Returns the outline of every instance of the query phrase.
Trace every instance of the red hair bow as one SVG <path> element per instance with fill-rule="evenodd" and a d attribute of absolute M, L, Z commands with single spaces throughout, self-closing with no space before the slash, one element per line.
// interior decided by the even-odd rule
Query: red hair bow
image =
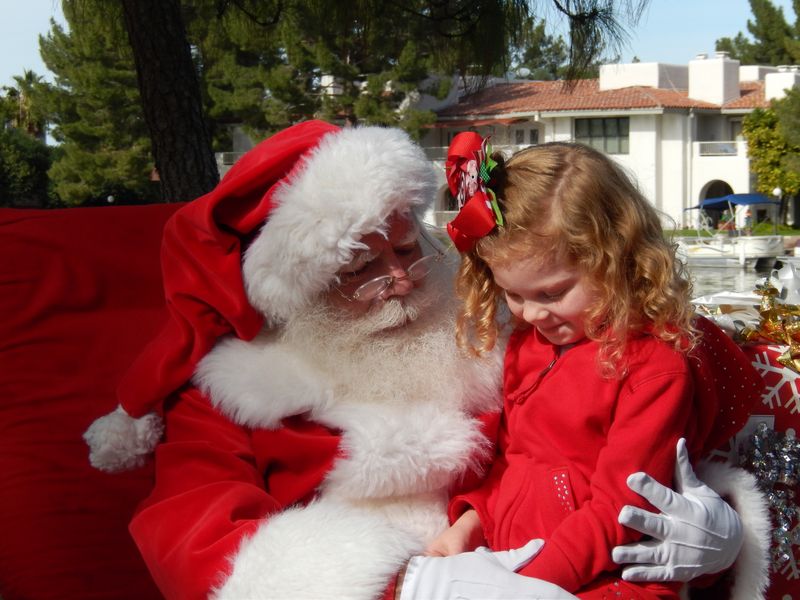
<path fill-rule="evenodd" d="M 446 177 L 451 194 L 455 197 L 458 203 L 459 213 L 447 226 L 447 232 L 459 252 L 465 252 L 472 249 L 479 239 L 491 232 L 497 226 L 502 226 L 503 220 L 493 192 L 488 186 L 491 170 L 497 165 L 490 157 L 491 151 L 488 140 L 473 132 L 463 132 L 454 137 L 448 150 L 446 165 Z"/>

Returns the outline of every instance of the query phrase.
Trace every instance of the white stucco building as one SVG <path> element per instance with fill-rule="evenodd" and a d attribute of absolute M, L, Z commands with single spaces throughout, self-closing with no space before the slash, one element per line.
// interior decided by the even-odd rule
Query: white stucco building
<path fill-rule="evenodd" d="M 433 160 L 443 166 L 448 142 L 460 131 L 473 130 L 491 137 L 494 148 L 509 151 L 528 145 L 551 141 L 580 141 L 602 149 L 629 171 L 647 198 L 666 215 L 665 227 L 683 226 L 694 212 L 683 211 L 703 199 L 754 191 L 755 183 L 750 172 L 746 144 L 741 134 L 743 117 L 756 108 L 769 106 L 769 102 L 800 82 L 798 67 L 741 66 L 722 52 L 711 56 L 699 55 L 686 66 L 657 63 L 614 64 L 601 66 L 599 79 L 579 80 L 571 90 L 559 81 L 498 80 L 478 92 L 452 99 L 450 105 L 437 109 L 438 121 L 421 141 Z M 450 219 L 447 194 L 442 193 L 429 219 L 440 224 Z"/>

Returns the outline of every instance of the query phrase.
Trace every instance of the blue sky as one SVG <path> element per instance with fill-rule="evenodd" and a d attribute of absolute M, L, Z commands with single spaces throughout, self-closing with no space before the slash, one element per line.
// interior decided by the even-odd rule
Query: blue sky
<path fill-rule="evenodd" d="M 644 62 L 657 61 L 680 64 L 686 63 L 699 52 L 713 52 L 715 40 L 721 37 L 733 36 L 740 31 L 746 32 L 746 22 L 751 16 L 748 0 L 651 0 L 649 8 L 636 28 L 631 33 L 630 44 L 622 50 L 622 61 L 627 62 L 635 56 Z M 38 35 L 49 31 L 51 17 L 63 23 L 59 0 L 0 0 L 0 62 L 0 86 L 11 85 L 14 75 L 20 75 L 27 68 L 51 80 L 52 76 L 45 68 L 38 54 Z M 795 21 L 790 0 L 773 0 L 774 4 L 782 7 L 789 23 Z M 545 5 L 548 0 L 539 0 Z"/>
<path fill-rule="evenodd" d="M 33 70 L 36 74 L 46 76 L 47 80 L 52 80 L 52 76 L 41 61 L 38 48 L 38 35 L 49 32 L 51 17 L 63 23 L 60 0 L 0 0 L 0 35 L 0 86 L 13 84 L 13 76 L 22 74 L 25 69 Z"/>
<path fill-rule="evenodd" d="M 622 52 L 622 62 L 628 62 L 636 55 L 642 62 L 664 62 L 685 64 L 700 52 L 712 53 L 715 48 L 715 41 L 722 37 L 733 37 L 741 31 L 747 34 L 746 24 L 748 19 L 752 19 L 749 2 L 745 0 L 651 0 L 650 5 L 637 27 L 632 30 L 630 47 Z M 773 4 L 782 8 L 787 21 L 791 26 L 795 19 L 791 0 L 772 0 Z"/>

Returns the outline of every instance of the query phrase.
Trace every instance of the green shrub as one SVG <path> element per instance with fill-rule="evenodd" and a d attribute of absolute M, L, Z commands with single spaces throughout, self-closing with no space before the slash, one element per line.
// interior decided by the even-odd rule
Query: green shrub
<path fill-rule="evenodd" d="M 51 203 L 48 174 L 52 159 L 51 149 L 44 143 L 16 129 L 0 130 L 0 206 L 15 207 L 44 207 Z"/>

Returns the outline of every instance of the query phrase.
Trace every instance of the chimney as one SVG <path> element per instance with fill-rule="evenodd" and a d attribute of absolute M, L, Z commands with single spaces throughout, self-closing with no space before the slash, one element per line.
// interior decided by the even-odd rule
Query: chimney
<path fill-rule="evenodd" d="M 697 55 L 693 60 L 689 61 L 689 83 L 688 94 L 690 98 L 718 105 L 722 105 L 732 100 L 738 99 L 740 95 L 739 84 L 739 61 L 730 59 L 727 52 L 716 52 L 714 56 L 709 58 L 705 53 Z"/>
<path fill-rule="evenodd" d="M 684 65 L 676 65 L 653 62 L 647 63 L 608 64 L 600 66 L 599 77 L 599 87 L 601 91 L 637 86 L 672 89 L 686 89 L 688 84 L 688 68 Z"/>
<path fill-rule="evenodd" d="M 793 65 L 783 65 L 778 67 L 777 72 L 769 73 L 765 75 L 765 99 L 769 101 L 782 98 L 786 95 L 786 90 L 797 86 L 800 82 L 800 72 L 797 66 Z"/>

